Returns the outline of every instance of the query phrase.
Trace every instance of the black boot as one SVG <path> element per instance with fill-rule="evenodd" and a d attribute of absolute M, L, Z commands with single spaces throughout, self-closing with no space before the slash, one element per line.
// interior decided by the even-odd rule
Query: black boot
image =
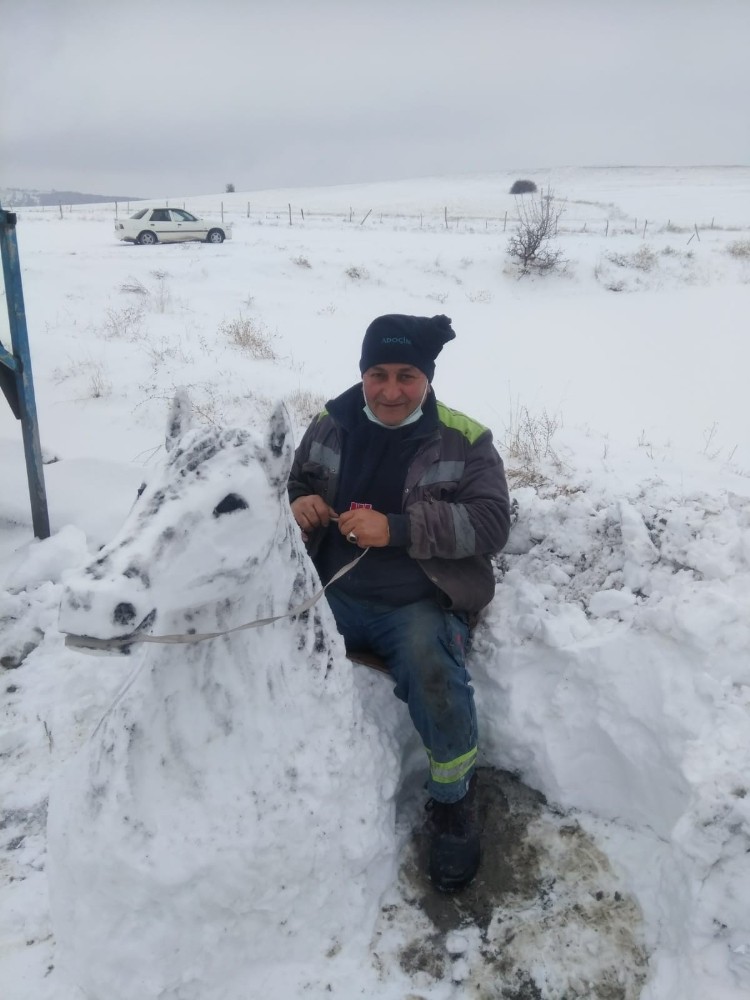
<path fill-rule="evenodd" d="M 444 803 L 431 799 L 429 803 L 431 833 L 429 863 L 429 878 L 437 890 L 444 892 L 454 892 L 463 888 L 471 882 L 477 872 L 480 861 L 480 827 L 477 792 L 477 779 L 475 773 L 470 781 L 467 793 L 462 799 L 454 803 Z"/>

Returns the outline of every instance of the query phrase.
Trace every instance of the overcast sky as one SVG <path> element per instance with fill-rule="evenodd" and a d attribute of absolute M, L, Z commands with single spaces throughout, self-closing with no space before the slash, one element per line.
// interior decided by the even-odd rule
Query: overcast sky
<path fill-rule="evenodd" d="M 238 191 L 567 165 L 659 165 L 750 164 L 750 0 L 332 0 L 0 0 L 0 186 L 148 197 L 218 193 L 231 181 Z"/>

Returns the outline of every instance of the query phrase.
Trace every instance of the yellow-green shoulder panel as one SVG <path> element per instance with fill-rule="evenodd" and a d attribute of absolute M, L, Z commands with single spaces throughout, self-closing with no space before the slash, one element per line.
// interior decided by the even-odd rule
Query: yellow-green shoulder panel
<path fill-rule="evenodd" d="M 482 434 L 486 432 L 487 428 L 472 418 L 459 411 L 450 408 L 436 400 L 439 419 L 442 424 L 458 431 L 466 437 L 470 444 L 474 444 Z"/>

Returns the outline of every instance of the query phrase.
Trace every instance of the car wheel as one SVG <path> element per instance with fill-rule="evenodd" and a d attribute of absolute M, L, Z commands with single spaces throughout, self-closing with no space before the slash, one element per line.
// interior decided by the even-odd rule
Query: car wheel
<path fill-rule="evenodd" d="M 223 243 L 225 237 L 224 233 L 219 229 L 211 229 L 208 233 L 206 238 L 206 242 L 217 244 Z"/>
<path fill-rule="evenodd" d="M 156 234 L 151 231 L 143 231 L 138 235 L 136 242 L 141 245 L 152 245 L 158 242 Z"/>

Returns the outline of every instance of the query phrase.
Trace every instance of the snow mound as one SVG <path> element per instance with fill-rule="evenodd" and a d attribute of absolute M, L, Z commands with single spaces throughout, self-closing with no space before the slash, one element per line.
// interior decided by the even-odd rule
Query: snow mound
<path fill-rule="evenodd" d="M 581 810 L 653 838 L 653 852 L 664 860 L 656 880 L 671 889 L 642 884 L 642 873 L 633 868 L 629 874 L 654 933 L 658 952 L 653 981 L 654 996 L 705 997 L 717 969 L 742 992 L 750 989 L 750 921 L 745 903 L 750 894 L 747 854 L 750 844 L 748 709 L 750 705 L 750 554 L 747 541 L 750 524 L 750 498 L 727 490 L 679 491 L 655 481 L 617 496 L 610 481 L 576 486 L 561 479 L 555 486 L 518 490 L 519 516 L 509 547 L 497 566 L 503 580 L 475 646 L 473 665 L 488 760 L 522 774 L 525 781 L 561 807 Z"/>

